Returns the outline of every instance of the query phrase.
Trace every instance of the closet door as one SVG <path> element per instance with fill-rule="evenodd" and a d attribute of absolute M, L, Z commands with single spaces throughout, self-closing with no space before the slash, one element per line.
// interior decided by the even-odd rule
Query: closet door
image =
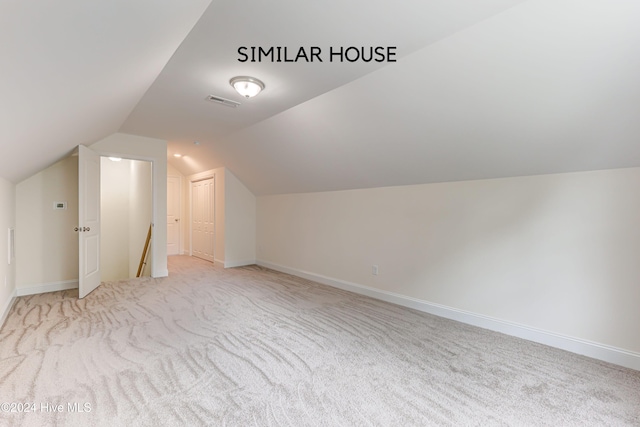
<path fill-rule="evenodd" d="M 192 182 L 192 222 L 191 226 L 192 234 L 192 255 L 208 261 L 214 261 L 214 196 L 214 179 L 211 178 L 199 181 Z"/>

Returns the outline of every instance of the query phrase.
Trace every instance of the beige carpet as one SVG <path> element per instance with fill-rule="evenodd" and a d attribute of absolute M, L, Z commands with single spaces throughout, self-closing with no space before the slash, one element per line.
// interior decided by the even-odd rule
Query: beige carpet
<path fill-rule="evenodd" d="M 29 413 L 0 413 L 0 426 L 187 426 L 210 425 L 251 426 L 397 426 L 427 425 L 598 426 L 640 425 L 640 373 L 584 357 L 403 308 L 258 267 L 223 269 L 191 257 L 171 257 L 169 279 L 143 279 L 105 284 L 81 301 L 73 290 L 19 298 L 0 333 L 0 402 L 16 402 L 12 409 L 36 409 Z"/>

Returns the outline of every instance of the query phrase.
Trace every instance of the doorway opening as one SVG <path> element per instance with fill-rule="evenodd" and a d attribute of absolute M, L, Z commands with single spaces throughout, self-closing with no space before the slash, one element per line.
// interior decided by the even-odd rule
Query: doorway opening
<path fill-rule="evenodd" d="M 101 282 L 112 281 L 135 278 L 142 264 L 141 276 L 151 276 L 151 259 L 150 246 L 143 257 L 153 216 L 152 163 L 148 161 L 101 157 L 100 182 L 101 220 L 100 265 Z"/>

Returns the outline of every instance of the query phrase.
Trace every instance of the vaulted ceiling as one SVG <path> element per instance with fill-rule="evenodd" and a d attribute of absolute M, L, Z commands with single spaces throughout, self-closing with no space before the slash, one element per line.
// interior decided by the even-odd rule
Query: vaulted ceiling
<path fill-rule="evenodd" d="M 0 87 L 3 93 L 0 102 L 0 176 L 17 182 L 67 154 L 76 144 L 89 144 L 117 131 L 169 140 L 169 161 L 186 175 L 221 166 L 229 167 L 256 195 L 369 187 L 640 166 L 640 3 L 633 0 L 409 0 L 394 2 L 371 0 L 304 2 L 296 0 L 258 1 L 115 1 L 99 3 L 73 0 L 40 3 L 0 0 Z M 321 49 L 323 62 L 239 62 L 238 47 L 287 47 L 289 53 L 314 46 Z M 397 62 L 330 62 L 328 51 L 353 46 L 396 46 Z M 255 98 L 244 100 L 229 85 L 230 77 L 247 74 L 265 81 L 266 89 Z M 237 109 L 204 100 L 210 94 L 241 102 Z"/>

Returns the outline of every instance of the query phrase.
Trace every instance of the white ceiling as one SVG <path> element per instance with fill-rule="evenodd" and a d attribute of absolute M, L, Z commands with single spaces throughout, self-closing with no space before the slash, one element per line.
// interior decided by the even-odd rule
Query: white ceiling
<path fill-rule="evenodd" d="M 385 65 L 380 63 L 348 63 L 328 62 L 329 47 L 368 46 L 398 46 L 398 56 L 403 56 L 497 13 L 523 0 L 406 0 L 392 5 L 387 1 L 355 0 L 325 0 L 321 2 L 304 2 L 297 0 L 281 0 L 274 2 L 247 0 L 213 2 L 121 128 L 122 132 L 151 136 L 177 142 L 198 140 L 204 142 L 213 142 L 361 77 Z M 309 50 L 310 46 L 320 47 L 324 52 L 322 63 L 290 62 L 238 62 L 240 46 L 285 47 L 295 54 L 301 46 Z M 230 86 L 229 80 L 236 75 L 251 75 L 267 83 L 265 91 L 255 99 L 245 100 Z M 209 93 L 242 102 L 242 107 L 234 109 L 206 102 L 205 98 Z"/>
<path fill-rule="evenodd" d="M 0 175 L 16 181 L 62 156 L 76 144 L 98 140 L 115 130 L 169 140 L 170 162 L 186 175 L 225 165 L 257 195 L 356 188 L 636 166 L 640 166 L 640 16 L 640 2 L 633 0 L 468 0 L 344 1 L 302 2 L 298 0 L 256 1 L 213 1 L 187 37 L 187 33 L 208 2 L 146 2 L 138 9 L 126 2 L 111 2 L 104 6 L 66 0 L 69 10 L 46 10 L 45 3 L 4 2 L 20 12 L 28 23 L 26 30 L 0 13 L 0 36 L 11 36 L 9 46 L 0 45 L 0 69 L 3 94 L 0 135 L 4 152 L 16 153 L 18 157 L 1 156 Z M 314 63 L 238 63 L 239 46 L 321 46 L 397 46 L 399 62 L 386 64 Z M 266 82 L 266 90 L 255 98 L 243 101 L 227 83 L 234 75 L 252 75 Z M 243 102 L 239 108 L 231 109 L 203 100 L 209 93 Z M 173 152 L 185 154 L 182 159 L 174 159 Z M 82 16 L 81 24 L 69 16 Z"/>
<path fill-rule="evenodd" d="M 212 0 L 115 0 L 103 1 L 69 0 L 44 1 L 0 0 L 0 176 L 15 182 L 22 180 L 65 156 L 78 144 L 89 144 L 117 131 Z"/>

